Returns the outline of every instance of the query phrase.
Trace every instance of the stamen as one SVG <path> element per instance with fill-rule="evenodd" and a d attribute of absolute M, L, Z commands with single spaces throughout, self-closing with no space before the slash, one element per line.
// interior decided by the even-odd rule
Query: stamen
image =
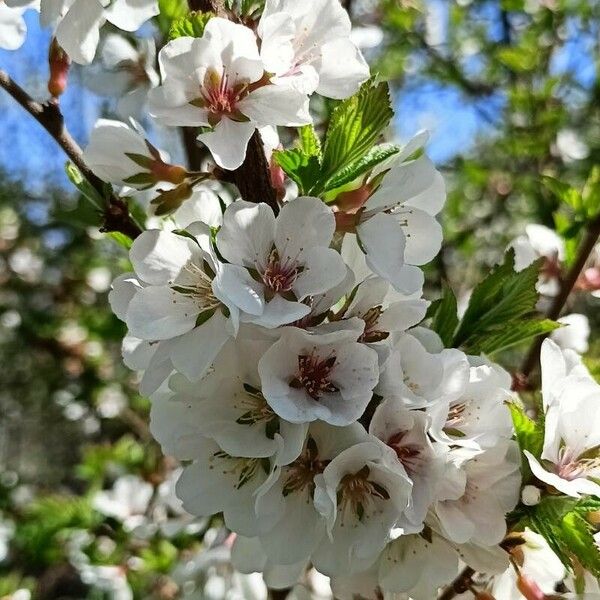
<path fill-rule="evenodd" d="M 315 349 L 309 354 L 298 356 L 298 375 L 290 382 L 290 386 L 294 388 L 304 388 L 311 398 L 318 401 L 324 394 L 335 393 L 339 390 L 330 380 L 332 370 L 336 363 L 336 356 L 333 352 L 325 359 L 320 358 Z"/>
<path fill-rule="evenodd" d="M 388 440 L 386 444 L 395 451 L 398 458 L 409 475 L 413 475 L 420 469 L 423 459 L 421 455 L 421 448 L 416 444 L 403 441 L 407 433 L 405 430 L 392 435 Z"/>

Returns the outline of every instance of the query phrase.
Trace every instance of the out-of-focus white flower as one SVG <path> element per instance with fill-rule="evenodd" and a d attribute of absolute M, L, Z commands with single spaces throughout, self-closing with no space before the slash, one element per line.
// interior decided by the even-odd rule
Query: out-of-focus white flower
<path fill-rule="evenodd" d="M 121 35 L 112 33 L 105 36 L 101 42 L 98 60 L 88 69 L 83 73 L 85 85 L 98 94 L 118 97 L 116 113 L 123 119 L 134 118 L 139 119 L 146 104 L 148 92 L 159 84 L 159 76 L 155 68 L 156 54 L 155 40 L 148 38 L 136 39 L 135 44 Z"/>
<path fill-rule="evenodd" d="M 14 524 L 10 521 L 4 519 L 0 513 L 0 563 L 4 562 L 8 556 L 9 550 L 9 545 L 11 541 L 15 531 Z"/>
<path fill-rule="evenodd" d="M 585 143 L 577 132 L 571 129 L 563 129 L 558 132 L 556 140 L 556 150 L 565 163 L 569 163 L 587 158 L 590 151 L 589 146 Z"/>
<path fill-rule="evenodd" d="M 122 566 L 102 565 L 96 565 L 86 564 L 80 570 L 82 581 L 108 593 L 112 600 L 133 600 L 133 592 L 127 581 L 126 571 Z"/>
<path fill-rule="evenodd" d="M 25 40 L 27 32 L 27 29 L 23 14 L 28 8 L 39 8 L 39 0 L 21 0 L 18 2 L 14 0 L 12 3 L 8 3 L 0 2 L 0 48 L 7 50 L 15 50 L 21 47 Z"/>
<path fill-rule="evenodd" d="M 127 397 L 124 393 L 120 385 L 114 384 L 103 388 L 98 395 L 97 400 L 97 410 L 101 417 L 106 418 L 116 418 L 127 406 Z"/>
<path fill-rule="evenodd" d="M 526 234 L 515 238 L 508 247 L 513 248 L 515 253 L 515 270 L 518 272 L 526 268 L 539 258 L 544 257 L 545 261 L 537 286 L 539 293 L 546 296 L 555 296 L 559 290 L 559 278 L 561 274 L 561 263 L 565 257 L 565 248 L 563 239 L 554 231 L 542 225 L 530 224 L 526 226 Z"/>
<path fill-rule="evenodd" d="M 136 31 L 144 23 L 159 13 L 158 0 L 115 0 L 108 4 L 102 0 L 41 0 L 40 20 L 43 26 L 49 26 L 55 29 L 55 35 L 60 45 L 75 62 L 82 64 L 88 64 L 94 59 L 100 36 L 100 29 L 107 21 L 119 29 L 130 32 Z M 6 0 L 7 6 L 23 6 L 23 0 Z"/>
<path fill-rule="evenodd" d="M 545 539 L 540 535 L 527 529 L 519 534 L 525 542 L 517 547 L 514 558 L 519 566 L 520 574 L 532 580 L 544 594 L 552 595 L 555 591 L 556 585 L 563 580 L 567 572 L 561 561 L 551 549 Z M 518 577 L 515 569 L 512 565 L 502 574 L 494 577 L 490 590 L 494 598 L 502 598 L 502 600 L 521 600 L 523 596 L 517 587 Z"/>
<path fill-rule="evenodd" d="M 125 528 L 130 531 L 143 524 L 147 520 L 145 515 L 154 491 L 153 486 L 135 475 L 126 475 L 116 480 L 111 490 L 97 492 L 93 499 L 93 507 L 104 515 L 115 518 L 122 522 Z"/>
<path fill-rule="evenodd" d="M 570 349 L 580 354 L 586 353 L 589 348 L 589 337 L 591 331 L 589 321 L 586 315 L 574 313 L 565 316 L 558 319 L 558 323 L 562 324 L 563 327 L 554 331 L 550 334 L 550 338 L 562 349 Z"/>
<path fill-rule="evenodd" d="M 197 138 L 208 147 L 218 165 L 226 169 L 235 169 L 241 165 L 245 157 L 248 142 L 257 128 L 270 125 L 297 126 L 312 122 L 308 109 L 308 96 L 290 87 L 267 84 L 259 85 L 265 71 L 260 58 L 255 35 L 250 29 L 215 16 L 208 22 L 202 38 L 181 37 L 169 42 L 160 52 L 159 60 L 163 83 L 149 93 L 150 112 L 158 121 L 171 126 L 192 126 L 213 127 L 211 131 L 202 134 Z"/>
<path fill-rule="evenodd" d="M 328 97 L 339 99 L 350 97 L 369 76 L 369 67 L 351 37 L 351 23 L 348 15 L 338 0 L 314 0 L 310 2 L 299 2 L 295 0 L 267 0 L 258 28 L 258 34 L 262 40 L 260 53 L 266 71 L 274 75 L 273 81 L 279 85 L 291 86 L 306 94 L 318 93 Z"/>

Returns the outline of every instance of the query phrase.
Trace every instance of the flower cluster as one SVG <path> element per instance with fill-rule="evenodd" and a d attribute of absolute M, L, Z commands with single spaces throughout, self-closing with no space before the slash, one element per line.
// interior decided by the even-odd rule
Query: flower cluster
<path fill-rule="evenodd" d="M 444 180 L 422 150 L 427 138 L 422 133 L 375 170 L 360 189 L 332 207 L 318 197 L 290 195 L 277 214 L 270 205 L 235 199 L 215 212 L 214 204 L 198 205 L 193 219 L 182 228 L 145 230 L 129 251 L 133 271 L 115 280 L 110 304 L 130 330 L 124 344 L 125 363 L 142 373 L 141 390 L 152 398 L 152 431 L 167 453 L 188 462 L 176 488 L 186 510 L 199 517 L 222 513 L 226 526 L 238 535 L 233 549 L 234 565 L 243 572 L 262 571 L 271 587 L 291 587 L 309 563 L 342 588 L 353 574 L 374 574 L 375 586 L 390 592 L 410 592 L 414 598 L 430 598 L 434 590 L 455 575 L 459 559 L 475 565 L 485 555 L 504 571 L 504 555 L 498 547 L 506 532 L 505 516 L 519 500 L 520 464 L 506 401 L 511 397 L 511 377 L 497 365 L 443 345 L 435 333 L 420 326 L 429 304 L 422 296 L 424 277 L 420 266 L 434 258 L 441 246 L 441 229 L 435 217 L 445 202 Z M 323 1 L 311 12 L 291 2 L 268 2 L 255 36 L 251 29 L 217 17 L 209 19 L 202 38 L 177 38 L 160 52 L 162 84 L 150 92 L 151 113 L 166 125 L 211 127 L 199 136 L 219 166 L 232 170 L 243 162 L 248 141 L 258 127 L 308 123 L 308 96 L 315 91 L 339 98 L 353 93 L 368 74 L 361 57 L 348 38 L 349 24 L 337 1 Z M 173 165 L 139 133 L 113 121 L 98 124 L 84 158 L 99 176 L 116 184 L 151 189 L 161 181 L 177 187 L 192 175 Z M 348 47 L 344 68 L 333 68 L 332 59 Z"/>

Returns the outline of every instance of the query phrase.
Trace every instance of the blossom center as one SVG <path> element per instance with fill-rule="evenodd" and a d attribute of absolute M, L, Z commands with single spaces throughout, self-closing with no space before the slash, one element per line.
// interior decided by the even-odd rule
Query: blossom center
<path fill-rule="evenodd" d="M 356 516 L 360 522 L 376 500 L 386 500 L 390 498 L 389 494 L 386 489 L 377 483 L 369 479 L 370 475 L 370 469 L 366 464 L 361 470 L 355 473 L 346 475 L 341 479 L 338 490 L 338 503 L 341 513 L 345 516 Z"/>
<path fill-rule="evenodd" d="M 581 457 L 576 455 L 574 451 L 567 447 L 563 447 L 559 449 L 558 460 L 555 466 L 556 474 L 562 478 L 569 481 L 588 476 L 593 471 L 600 469 L 600 457 L 596 456 L 587 456 Z"/>
<path fill-rule="evenodd" d="M 213 69 L 208 69 L 205 75 L 200 92 L 200 98 L 193 103 L 200 105 L 215 116 L 231 115 L 237 111 L 237 104 L 243 96 L 248 86 L 244 84 L 236 85 L 230 80 L 229 76 L 224 70 L 220 73 Z"/>
<path fill-rule="evenodd" d="M 285 260 L 281 260 L 276 249 L 274 249 L 269 256 L 268 262 L 262 273 L 262 279 L 266 287 L 274 293 L 284 293 L 292 291 L 293 286 L 300 272 L 300 268 L 297 262 L 289 258 Z"/>
<path fill-rule="evenodd" d="M 180 294 L 193 298 L 201 312 L 213 310 L 219 307 L 221 303 L 215 296 L 212 287 L 212 278 L 199 266 L 193 263 L 188 263 L 183 269 L 190 277 L 189 281 L 184 283 L 171 285 L 171 289 Z"/>
<path fill-rule="evenodd" d="M 223 451 L 218 451 L 211 456 L 209 469 L 213 469 L 217 468 L 221 469 L 223 475 L 227 475 L 235 479 L 235 488 L 240 489 L 245 485 L 251 481 L 262 471 L 267 475 L 270 470 L 269 459 L 234 457 Z"/>
<path fill-rule="evenodd" d="M 421 447 L 415 443 L 411 443 L 405 440 L 407 431 L 400 431 L 389 438 L 386 444 L 394 450 L 398 458 L 406 470 L 407 474 L 412 475 L 418 471 L 422 459 L 421 452 Z"/>
<path fill-rule="evenodd" d="M 377 306 L 368 310 L 362 317 L 365 322 L 365 329 L 358 341 L 364 343 L 371 343 L 381 341 L 385 339 L 389 336 L 389 332 L 382 331 L 377 328 L 379 320 L 384 311 L 383 310 L 382 306 Z"/>
<path fill-rule="evenodd" d="M 318 450 L 313 438 L 308 438 L 307 447 L 303 452 L 287 469 L 285 481 L 283 488 L 283 496 L 287 496 L 291 493 L 300 492 L 307 489 L 312 497 L 315 488 L 314 477 L 324 471 L 328 461 L 320 460 Z"/>
<path fill-rule="evenodd" d="M 314 351 L 309 354 L 305 354 L 298 356 L 298 371 L 296 377 L 291 381 L 290 386 L 294 388 L 304 388 L 308 395 L 315 400 L 319 400 L 324 394 L 335 393 L 340 390 L 331 381 L 332 371 L 336 363 L 337 358 L 333 352 L 327 357 L 323 359 Z"/>

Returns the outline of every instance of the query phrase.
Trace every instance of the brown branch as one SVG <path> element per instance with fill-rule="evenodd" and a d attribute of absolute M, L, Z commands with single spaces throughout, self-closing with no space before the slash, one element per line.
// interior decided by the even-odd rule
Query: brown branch
<path fill-rule="evenodd" d="M 442 593 L 438 598 L 438 600 L 451 600 L 457 596 L 467 592 L 472 585 L 472 578 L 475 572 L 471 567 L 466 567 Z"/>
<path fill-rule="evenodd" d="M 575 261 L 569 270 L 566 276 L 561 283 L 559 293 L 554 299 L 547 312 L 547 318 L 554 320 L 559 318 L 564 307 L 600 236 L 600 215 L 587 225 L 584 238 L 579 248 Z M 538 365 L 541 347 L 546 336 L 541 336 L 535 340 L 521 368 L 521 374 L 528 378 Z"/>
<path fill-rule="evenodd" d="M 104 184 L 85 164 L 82 157 L 82 150 L 68 131 L 64 123 L 64 119 L 57 101 L 48 102 L 43 104 L 36 101 L 5 72 L 0 69 L 0 86 L 48 132 L 86 179 L 103 198 L 105 196 Z M 110 232 L 120 232 L 134 239 L 140 234 L 141 230 L 131 217 L 126 203 L 122 199 L 112 196 L 108 200 L 108 205 L 103 216 L 104 220 L 103 231 Z"/>

